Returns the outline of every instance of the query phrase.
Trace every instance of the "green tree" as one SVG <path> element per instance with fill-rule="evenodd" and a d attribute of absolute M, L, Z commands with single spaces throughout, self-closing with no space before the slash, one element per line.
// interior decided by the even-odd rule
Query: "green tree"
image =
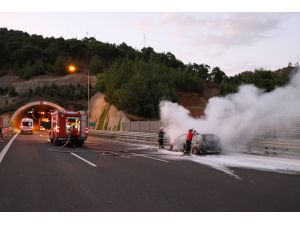
<path fill-rule="evenodd" d="M 95 55 L 91 58 L 90 63 L 90 67 L 89 65 L 90 71 L 91 74 L 95 74 L 102 73 L 103 71 L 104 66 L 103 63 L 97 55 Z"/>
<path fill-rule="evenodd" d="M 66 74 L 65 59 L 62 57 L 58 57 L 58 59 L 57 57 L 53 66 L 53 70 L 56 74 L 61 75 L 62 75 Z"/>
<path fill-rule="evenodd" d="M 40 75 L 44 73 L 45 73 L 46 69 L 47 71 L 47 66 L 41 59 L 37 59 L 39 60 L 36 60 L 32 66 L 32 75 Z"/>
<path fill-rule="evenodd" d="M 23 69 L 22 76 L 25 80 L 27 80 L 31 79 L 32 75 L 33 75 L 33 71 L 32 67 L 28 62 L 24 67 Z"/>
<path fill-rule="evenodd" d="M 226 75 L 222 70 L 221 71 L 219 67 L 214 67 L 216 68 L 213 68 L 211 73 L 212 81 L 217 84 L 220 84 L 222 81 L 226 76 Z"/>

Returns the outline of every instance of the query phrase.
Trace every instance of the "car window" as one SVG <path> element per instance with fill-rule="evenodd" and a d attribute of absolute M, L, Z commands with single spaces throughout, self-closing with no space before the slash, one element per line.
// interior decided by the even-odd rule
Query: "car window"
<path fill-rule="evenodd" d="M 204 136 L 205 140 L 210 141 L 217 141 L 218 140 L 217 136 L 213 135 L 206 135 Z"/>
<path fill-rule="evenodd" d="M 25 126 L 32 126 L 32 122 L 23 122 L 22 125 Z"/>

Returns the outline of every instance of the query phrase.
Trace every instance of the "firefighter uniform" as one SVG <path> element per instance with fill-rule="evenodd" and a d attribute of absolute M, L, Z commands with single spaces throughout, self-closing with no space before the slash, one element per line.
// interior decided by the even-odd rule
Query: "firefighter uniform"
<path fill-rule="evenodd" d="M 158 136 L 159 149 L 162 149 L 160 148 L 164 149 L 164 132 L 162 126 L 159 131 Z"/>
<path fill-rule="evenodd" d="M 193 136 L 193 129 L 190 129 L 188 132 L 186 140 L 185 150 L 184 154 L 186 155 L 190 155 L 191 148 L 191 144 Z"/>

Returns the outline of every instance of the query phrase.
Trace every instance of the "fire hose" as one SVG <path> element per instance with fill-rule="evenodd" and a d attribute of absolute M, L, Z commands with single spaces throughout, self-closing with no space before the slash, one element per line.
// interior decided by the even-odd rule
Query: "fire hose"
<path fill-rule="evenodd" d="M 66 153 L 77 152 L 81 152 L 79 151 L 62 150 L 59 150 L 65 147 L 69 142 L 71 138 L 71 133 L 70 133 L 67 140 L 65 144 L 61 146 L 49 148 L 48 150 L 54 152 L 62 152 Z M 56 137 L 55 142 L 57 139 Z"/>

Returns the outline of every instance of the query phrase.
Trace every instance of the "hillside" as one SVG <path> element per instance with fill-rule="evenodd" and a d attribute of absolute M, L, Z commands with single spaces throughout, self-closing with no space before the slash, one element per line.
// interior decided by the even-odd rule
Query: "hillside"
<path fill-rule="evenodd" d="M 202 114 L 207 100 L 212 96 L 223 95 L 236 92 L 240 84 L 253 84 L 266 91 L 270 91 L 279 86 L 285 85 L 288 81 L 290 74 L 299 66 L 290 64 L 286 67 L 276 71 L 261 69 L 243 72 L 234 76 L 229 77 L 218 67 L 212 68 L 204 63 L 193 63 L 185 64 L 169 52 L 157 53 L 153 48 L 149 47 L 138 50 L 124 43 L 119 45 L 104 43 L 93 38 L 85 38 L 81 40 L 49 37 L 34 34 L 30 35 L 25 32 L 0 28 L 0 104 L 2 112 L 9 111 L 26 101 L 35 98 L 52 99 L 65 104 L 75 103 L 78 109 L 86 107 L 84 103 L 87 97 L 86 72 L 68 75 L 67 66 L 71 63 L 85 71 L 89 70 L 92 79 L 91 81 L 90 96 L 97 92 L 105 94 L 106 101 L 133 118 L 139 118 L 154 119 L 159 117 L 159 101 L 164 100 L 178 102 L 191 110 L 193 115 L 197 116 Z"/>
<path fill-rule="evenodd" d="M 16 76 L 12 75 L 7 75 L 0 78 L 1 87 L 5 87 L 12 86 L 15 88 L 16 94 L 15 96 L 11 96 L 7 95 L 0 96 L 0 113 L 9 112 L 15 110 L 23 104 L 27 102 L 32 101 L 43 99 L 47 99 L 48 101 L 52 101 L 64 107 L 71 105 L 75 106 L 76 109 L 86 109 L 87 101 L 87 75 L 82 73 L 63 76 L 58 76 L 54 74 L 50 74 L 37 76 L 29 80 L 23 80 Z M 90 85 L 93 89 L 96 83 L 96 77 L 91 75 L 90 80 Z M 91 91 L 91 96 L 93 95 L 93 91 Z"/>

